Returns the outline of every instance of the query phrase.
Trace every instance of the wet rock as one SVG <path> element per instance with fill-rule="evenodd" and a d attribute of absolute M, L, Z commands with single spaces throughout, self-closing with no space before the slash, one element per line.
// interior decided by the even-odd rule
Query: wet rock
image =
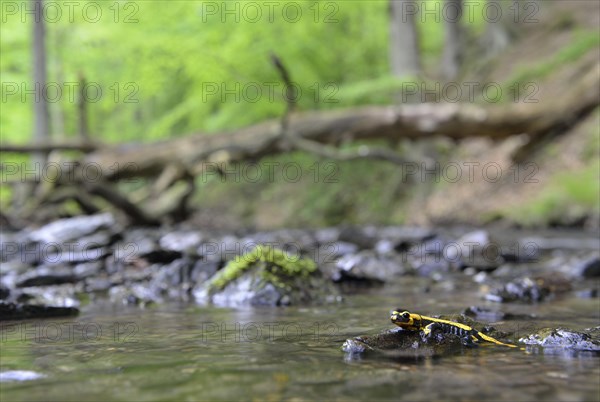
<path fill-rule="evenodd" d="M 132 266 L 128 267 L 109 276 L 110 280 L 115 284 L 130 283 L 148 280 L 152 278 L 153 274 L 152 268 L 150 266 L 146 266 L 140 267 Z"/>
<path fill-rule="evenodd" d="M 204 242 L 198 247 L 198 255 L 203 259 L 208 261 L 223 262 L 229 261 L 233 259 L 237 256 L 245 253 L 251 250 L 255 245 L 252 240 L 247 239 L 242 243 L 238 237 L 227 235 L 220 238 Z"/>
<path fill-rule="evenodd" d="M 581 249 L 597 250 L 599 245 L 598 238 L 581 237 L 560 238 L 555 237 L 551 238 L 545 237 L 526 237 L 520 240 L 524 244 L 530 244 L 534 245 L 541 251 L 553 251 L 558 249 L 567 250 L 583 250 Z"/>
<path fill-rule="evenodd" d="M 528 345 L 537 345 L 546 348 L 571 349 L 583 351 L 592 351 L 600 353 L 600 331 L 590 331 L 590 333 L 579 332 L 564 328 L 551 329 L 545 328 L 536 333 L 520 339 L 519 341 Z"/>
<path fill-rule="evenodd" d="M 513 319 L 528 319 L 535 318 L 535 315 L 517 314 L 507 313 L 502 311 L 489 309 L 487 308 L 476 306 L 470 306 L 464 310 L 462 314 L 474 318 L 478 320 L 492 321 L 497 321 Z"/>
<path fill-rule="evenodd" d="M 585 278 L 596 278 L 600 277 L 600 256 L 594 256 L 577 262 L 573 264 L 573 270 L 577 276 Z"/>
<path fill-rule="evenodd" d="M 339 240 L 340 233 L 340 229 L 333 227 L 329 228 L 325 228 L 314 231 L 314 237 L 318 244 L 322 244 L 331 243 L 335 242 Z"/>
<path fill-rule="evenodd" d="M 283 296 L 273 284 L 268 283 L 263 286 L 258 285 L 260 279 L 257 281 L 255 277 L 249 276 L 237 280 L 222 291 L 217 293 L 212 296 L 212 303 L 218 306 L 242 306 L 246 305 L 261 306 L 271 306 L 284 305 L 283 300 Z"/>
<path fill-rule="evenodd" d="M 152 275 L 149 286 L 153 289 L 155 293 L 166 294 L 171 290 L 179 289 L 184 282 L 189 282 L 193 265 L 191 261 L 187 259 L 179 259 L 163 266 L 157 265 L 155 269 L 156 272 Z"/>
<path fill-rule="evenodd" d="M 387 239 L 381 239 L 375 244 L 374 249 L 377 253 L 377 254 L 384 255 L 390 254 L 396 252 L 396 245 L 394 241 Z M 405 251 L 407 250 L 403 250 L 401 251 Z"/>
<path fill-rule="evenodd" d="M 533 278 L 529 277 L 519 278 L 506 284 L 503 287 L 493 290 L 485 296 L 485 299 L 496 302 L 509 302 L 518 301 L 531 303 L 532 302 L 539 302 L 556 295 L 567 291 L 571 289 L 571 285 L 568 279 L 555 272 L 554 276 L 540 277 Z"/>
<path fill-rule="evenodd" d="M 130 257 L 147 254 L 159 249 L 159 240 L 160 236 L 159 233 L 145 229 L 133 229 L 124 233 L 124 239 L 118 243 L 115 252 L 122 251 L 118 256 L 120 258 Z"/>
<path fill-rule="evenodd" d="M 104 265 L 103 261 L 92 261 L 94 262 L 89 262 L 77 264 L 73 269 L 73 273 L 80 279 L 84 279 L 89 277 L 98 276 L 101 272 Z"/>
<path fill-rule="evenodd" d="M 0 300 L 5 300 L 9 298 L 11 292 L 10 291 L 8 288 L 0 284 Z"/>
<path fill-rule="evenodd" d="M 113 216 L 109 213 L 86 216 L 81 216 L 70 218 L 57 220 L 31 232 L 28 237 L 33 241 L 40 243 L 64 243 L 71 242 L 93 233 L 101 229 L 115 227 L 116 222 Z"/>
<path fill-rule="evenodd" d="M 195 263 L 190 274 L 190 282 L 194 284 L 198 284 L 202 283 L 206 281 L 215 274 L 220 267 L 220 263 L 213 261 L 202 261 L 202 260 Z"/>
<path fill-rule="evenodd" d="M 382 355 L 393 358 L 439 356 L 460 353 L 467 347 L 478 347 L 476 343 L 468 342 L 460 336 L 438 332 L 430 337 L 423 337 L 421 331 L 411 331 L 400 328 L 396 328 L 374 335 L 362 336 L 346 340 L 341 349 L 348 354 L 373 354 Z M 462 316 L 441 317 L 463 323 L 483 331 L 483 325 L 467 318 Z M 494 328 L 489 328 L 484 332 L 495 338 L 498 337 Z"/>
<path fill-rule="evenodd" d="M 500 244 L 499 253 L 503 260 L 508 263 L 529 263 L 539 261 L 542 257 L 542 251 L 535 243 L 519 241 L 515 243 L 509 240 L 508 240 Z"/>
<path fill-rule="evenodd" d="M 442 237 L 435 237 L 425 240 L 423 243 L 415 245 L 409 248 L 407 254 L 414 257 L 421 257 L 427 255 L 439 256 L 437 257 L 448 259 L 448 258 L 445 252 L 447 248 L 447 246 L 450 242 L 446 238 Z"/>
<path fill-rule="evenodd" d="M 78 309 L 74 307 L 60 307 L 40 305 L 29 305 L 17 303 L 12 303 L 0 302 L 0 320 L 14 320 L 38 318 L 45 318 L 58 317 L 73 316 L 79 313 Z"/>
<path fill-rule="evenodd" d="M 375 245 L 377 241 L 376 232 L 375 228 L 351 227 L 345 227 L 340 230 L 339 236 L 339 240 L 355 244 L 361 249 L 372 249 Z"/>
<path fill-rule="evenodd" d="M 22 245 L 28 241 L 28 233 L 24 232 L 11 233 L 0 231 L 0 262 L 4 263 L 10 261 L 17 260 L 21 255 Z"/>
<path fill-rule="evenodd" d="M 388 280 L 405 272 L 404 266 L 402 265 L 399 257 L 395 259 L 386 257 L 379 256 L 373 252 L 365 250 L 358 253 L 345 255 L 338 260 L 332 267 L 328 266 L 329 275 L 335 283 L 352 282 L 383 283 Z"/>
<path fill-rule="evenodd" d="M 94 248 L 74 249 L 69 245 L 63 245 L 70 248 L 59 249 L 55 252 L 45 254 L 41 254 L 41 259 L 36 262 L 48 265 L 73 264 L 99 260 L 107 256 L 110 252 L 108 248 Z"/>
<path fill-rule="evenodd" d="M 61 284 L 62 285 L 26 287 L 21 288 L 21 293 L 18 300 L 20 302 L 27 301 L 28 304 L 33 304 L 60 307 L 77 307 L 81 304 L 76 295 L 83 292 L 83 285 Z"/>
<path fill-rule="evenodd" d="M 85 280 L 84 288 L 86 292 L 104 292 L 109 290 L 113 284 L 109 278 L 103 277 L 93 277 Z"/>
<path fill-rule="evenodd" d="M 110 288 L 109 293 L 110 302 L 127 305 L 138 305 L 142 307 L 154 303 L 160 303 L 164 301 L 160 294 L 156 289 L 152 289 L 148 282 L 140 282 L 127 285 L 121 285 Z"/>
<path fill-rule="evenodd" d="M 174 232 L 170 232 L 159 239 L 159 244 L 163 250 L 174 251 L 181 253 L 196 255 L 196 251 L 203 239 L 203 237 L 201 233 L 197 231 L 178 231 Z"/>
<path fill-rule="evenodd" d="M 504 263 L 498 243 L 492 240 L 488 232 L 483 230 L 477 230 L 466 234 L 459 238 L 456 242 L 457 247 L 452 247 L 446 246 L 446 256 L 449 261 L 459 261 L 462 267 L 474 267 L 480 270 L 493 270 L 503 263 Z"/>
<path fill-rule="evenodd" d="M 11 260 L 13 261 L 3 262 L 0 266 L 0 275 L 5 275 L 12 274 L 19 275 L 24 273 L 32 269 L 31 265 L 25 263 L 18 260 Z"/>
<path fill-rule="evenodd" d="M 73 272 L 71 268 L 66 266 L 56 267 L 51 267 L 41 266 L 22 275 L 17 280 L 16 287 L 26 287 L 39 286 L 58 285 L 68 283 L 74 283 L 78 281 L 78 277 Z"/>
<path fill-rule="evenodd" d="M 144 267 L 153 264 L 167 264 L 177 259 L 182 258 L 183 253 L 179 251 L 163 249 L 159 246 L 159 233 L 146 233 L 150 230 L 135 230 L 130 233 L 126 233 L 125 238 L 121 241 L 114 245 L 114 253 L 106 261 L 106 269 L 109 274 L 121 271 L 129 266 Z"/>
<path fill-rule="evenodd" d="M 331 263 L 335 262 L 339 257 L 345 256 L 350 254 L 354 254 L 358 251 L 358 247 L 354 244 L 346 242 L 339 241 L 337 242 L 329 243 L 321 245 L 317 250 L 314 259 L 316 261 L 320 264 Z"/>
<path fill-rule="evenodd" d="M 426 255 L 419 259 L 412 259 L 409 264 L 416 273 L 420 276 L 427 277 L 431 277 L 437 274 L 444 274 L 449 272 L 452 270 L 452 266 L 447 260 L 431 255 Z"/>
<path fill-rule="evenodd" d="M 394 226 L 379 228 L 378 235 L 379 239 L 373 248 L 380 254 L 388 254 L 392 252 L 400 253 L 408 251 L 412 247 L 434 238 L 435 234 L 430 230 L 426 228 Z"/>
<path fill-rule="evenodd" d="M 231 261 L 208 281 L 195 287 L 192 293 L 198 303 L 211 303 L 222 306 L 236 306 L 259 305 L 275 306 L 292 304 L 319 303 L 326 302 L 337 296 L 337 292 L 322 276 L 315 263 L 311 260 L 290 255 L 281 250 L 265 246 L 258 246 L 249 253 L 237 257 Z"/>

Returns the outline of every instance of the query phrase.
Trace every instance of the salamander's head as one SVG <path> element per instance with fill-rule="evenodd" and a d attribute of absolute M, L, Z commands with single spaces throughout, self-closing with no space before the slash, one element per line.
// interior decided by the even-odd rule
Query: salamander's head
<path fill-rule="evenodd" d="M 409 312 L 405 310 L 401 309 L 395 309 L 391 314 L 391 322 L 403 328 L 409 328 L 414 327 L 414 315 Z"/>

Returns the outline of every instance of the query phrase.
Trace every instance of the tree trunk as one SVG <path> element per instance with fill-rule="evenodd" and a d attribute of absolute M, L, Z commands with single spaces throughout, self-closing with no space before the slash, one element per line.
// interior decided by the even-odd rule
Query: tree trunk
<path fill-rule="evenodd" d="M 443 78 L 449 81 L 454 79 L 458 76 L 459 70 L 461 66 L 463 54 L 463 38 L 461 25 L 460 23 L 463 12 L 462 5 L 462 0 L 446 0 L 446 4 L 443 8 L 444 12 L 442 14 L 444 23 L 445 37 L 442 59 L 441 73 Z"/>
<path fill-rule="evenodd" d="M 390 12 L 390 45 L 389 50 L 392 75 L 402 78 L 419 75 L 421 68 L 418 37 L 415 24 L 415 16 L 418 9 L 413 0 L 390 0 L 389 8 Z"/>
<path fill-rule="evenodd" d="M 80 140 L 85 143 L 90 141 L 88 131 L 88 122 L 87 103 L 85 97 L 85 92 L 86 80 L 84 75 L 80 71 L 79 76 L 79 86 L 80 88 L 78 100 L 78 135 Z"/>
<path fill-rule="evenodd" d="M 33 82 L 36 92 L 34 106 L 34 120 L 33 143 L 49 142 L 49 119 L 48 106 L 45 95 L 46 81 L 47 73 L 45 39 L 45 29 L 44 20 L 42 12 L 42 0 L 33 0 L 35 12 L 33 35 Z M 32 159 L 34 163 L 39 163 L 40 169 L 43 167 L 46 161 L 47 155 L 43 153 L 35 153 Z"/>
<path fill-rule="evenodd" d="M 516 0 L 505 2 L 498 0 L 488 0 L 487 13 L 488 21 L 482 43 L 487 57 L 493 57 L 509 45 L 519 33 L 522 24 L 525 20 L 529 20 L 530 15 L 535 15 L 537 9 L 539 9 L 539 3 L 536 1 L 528 1 L 525 3 L 521 0 Z"/>

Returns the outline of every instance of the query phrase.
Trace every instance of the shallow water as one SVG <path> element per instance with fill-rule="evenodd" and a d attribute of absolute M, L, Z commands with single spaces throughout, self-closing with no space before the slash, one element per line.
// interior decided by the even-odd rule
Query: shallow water
<path fill-rule="evenodd" d="M 399 278 L 395 283 L 347 297 L 343 303 L 333 306 L 297 308 L 229 309 L 199 307 L 192 305 L 168 305 L 144 309 L 95 305 L 74 319 L 2 323 L 0 371 L 27 370 L 46 376 L 36 380 L 0 382 L 1 401 L 28 400 L 280 400 L 284 399 L 347 400 L 558 400 L 588 401 L 600 400 L 600 358 L 586 353 L 553 353 L 535 348 L 524 351 L 489 345 L 465 349 L 460 354 L 441 358 L 414 358 L 352 357 L 343 353 L 340 348 L 345 339 L 360 335 L 374 334 L 391 326 L 388 311 L 401 305 L 423 313 L 437 314 L 458 313 L 470 304 L 498 308 L 514 313 L 536 314 L 536 319 L 503 321 L 495 324 L 499 329 L 514 332 L 513 341 L 537 328 L 564 326 L 577 330 L 600 325 L 599 299 L 578 299 L 572 294 L 544 303 L 529 305 L 499 305 L 483 301 L 476 284 L 464 281 L 460 288 L 419 278 Z"/>

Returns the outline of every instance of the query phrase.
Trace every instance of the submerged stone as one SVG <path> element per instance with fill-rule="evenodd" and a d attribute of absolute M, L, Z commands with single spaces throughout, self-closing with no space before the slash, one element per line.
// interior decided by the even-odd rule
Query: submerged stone
<path fill-rule="evenodd" d="M 419 331 L 412 331 L 395 328 L 375 335 L 361 336 L 346 340 L 342 346 L 342 350 L 346 353 L 352 355 L 379 355 L 393 358 L 414 357 L 424 357 L 437 356 L 457 353 L 463 346 L 463 341 L 460 337 L 450 334 L 441 337 L 437 336 L 431 338 L 427 340 L 423 339 Z"/>
<path fill-rule="evenodd" d="M 37 318 L 62 317 L 67 316 L 73 316 L 78 314 L 79 310 L 74 307 L 57 307 L 41 305 L 29 305 L 17 303 L 12 303 L 0 302 L 0 320 L 15 320 Z"/>

